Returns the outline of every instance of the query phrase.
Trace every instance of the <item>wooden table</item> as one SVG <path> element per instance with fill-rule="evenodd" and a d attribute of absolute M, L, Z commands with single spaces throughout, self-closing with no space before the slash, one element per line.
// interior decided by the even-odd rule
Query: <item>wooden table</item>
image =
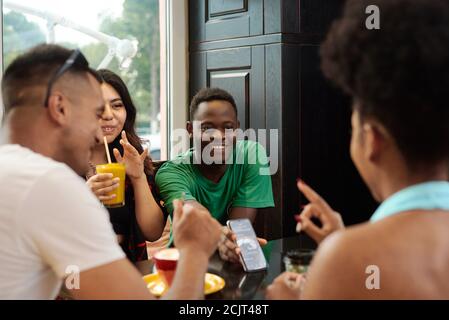
<path fill-rule="evenodd" d="M 217 253 L 210 258 L 208 272 L 221 276 L 225 280 L 226 284 L 224 289 L 216 293 L 207 296 L 206 299 L 217 299 L 232 300 L 265 299 L 265 288 L 281 273 L 285 270 L 282 259 L 285 252 L 291 249 L 304 248 L 315 248 L 314 243 L 308 238 L 304 236 L 297 236 L 293 237 L 269 241 L 264 250 L 268 265 L 268 269 L 265 271 L 249 273 L 244 272 L 241 266 L 237 264 L 232 264 L 221 260 Z M 150 260 L 138 262 L 136 266 L 143 275 L 152 273 L 154 263 Z"/>

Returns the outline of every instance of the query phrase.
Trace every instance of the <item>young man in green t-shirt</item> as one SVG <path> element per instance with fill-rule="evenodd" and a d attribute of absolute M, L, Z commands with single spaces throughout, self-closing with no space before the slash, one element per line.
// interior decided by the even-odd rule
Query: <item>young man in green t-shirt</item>
<path fill-rule="evenodd" d="M 206 88 L 199 91 L 192 100 L 190 107 L 190 120 L 187 124 L 187 129 L 194 142 L 194 147 L 175 159 L 164 164 L 157 172 L 156 181 L 161 195 L 169 212 L 172 213 L 172 200 L 183 196 L 187 202 L 199 207 L 204 207 L 224 226 L 228 219 L 247 218 L 254 222 L 258 208 L 274 207 L 272 191 L 271 177 L 268 172 L 268 162 L 265 150 L 259 143 L 247 140 L 237 141 L 236 132 L 240 125 L 237 116 L 237 108 L 233 97 L 226 91 L 216 88 Z M 219 248 L 220 255 L 223 259 L 237 263 L 239 250 L 235 243 L 235 237 L 225 225 L 222 230 L 225 236 Z M 266 240 L 260 239 L 262 245 Z"/>

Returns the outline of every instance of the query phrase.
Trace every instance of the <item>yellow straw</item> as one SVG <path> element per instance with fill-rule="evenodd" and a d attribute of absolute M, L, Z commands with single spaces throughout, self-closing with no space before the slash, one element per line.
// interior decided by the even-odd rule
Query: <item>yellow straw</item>
<path fill-rule="evenodd" d="M 109 164 L 111 164 L 111 159 L 108 147 L 107 139 L 105 135 L 103 141 L 104 139 L 104 142 L 105 148 L 108 161 Z"/>

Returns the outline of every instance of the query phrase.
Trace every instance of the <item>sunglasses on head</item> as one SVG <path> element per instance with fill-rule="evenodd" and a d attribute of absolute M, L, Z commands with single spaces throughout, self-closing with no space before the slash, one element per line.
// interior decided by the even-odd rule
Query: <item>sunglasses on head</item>
<path fill-rule="evenodd" d="M 69 57 L 64 63 L 54 74 L 50 79 L 47 86 L 47 89 L 44 103 L 45 107 L 48 107 L 49 100 L 51 93 L 52 88 L 55 82 L 68 70 L 73 66 L 78 66 L 89 71 L 89 65 L 87 60 L 80 50 L 76 48 Z"/>

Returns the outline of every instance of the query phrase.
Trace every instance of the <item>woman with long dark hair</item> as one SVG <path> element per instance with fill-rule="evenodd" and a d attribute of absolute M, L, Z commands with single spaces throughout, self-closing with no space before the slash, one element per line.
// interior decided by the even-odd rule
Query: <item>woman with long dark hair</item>
<path fill-rule="evenodd" d="M 141 142 L 135 131 L 136 110 L 126 85 L 118 75 L 108 70 L 99 70 L 98 74 L 103 78 L 102 90 L 106 105 L 105 109 L 99 121 L 104 135 L 107 140 L 112 161 L 124 163 L 126 167 L 125 196 L 125 206 L 118 208 L 108 208 L 112 225 L 117 236 L 120 244 L 130 260 L 134 262 L 147 259 L 146 241 L 155 241 L 161 237 L 166 221 L 167 215 L 159 199 L 154 181 L 154 173 L 151 159 L 147 150 L 143 149 Z M 99 144 L 93 152 L 91 160 L 91 169 L 87 177 L 87 183 L 99 200 L 104 201 L 112 199 L 116 195 L 108 196 L 107 194 L 118 187 L 118 182 L 110 178 L 109 174 L 97 174 L 94 166 L 108 162 L 103 144 Z"/>

